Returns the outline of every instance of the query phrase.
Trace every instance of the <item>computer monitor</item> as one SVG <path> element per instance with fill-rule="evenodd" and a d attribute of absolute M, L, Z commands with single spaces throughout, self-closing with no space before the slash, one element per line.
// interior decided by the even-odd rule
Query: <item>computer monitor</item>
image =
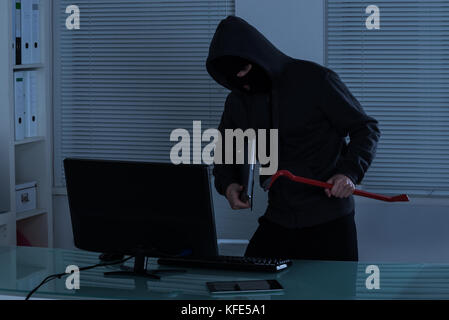
<path fill-rule="evenodd" d="M 143 257 L 189 256 L 194 257 L 212 257 L 218 255 L 216 232 L 208 165 L 175 165 L 167 163 L 158 163 L 98 160 L 68 158 L 64 160 L 66 182 L 75 246 L 80 249 L 97 252 L 117 253 L 127 255 L 135 255 L 139 265 L 135 265 L 135 269 L 143 270 Z"/>

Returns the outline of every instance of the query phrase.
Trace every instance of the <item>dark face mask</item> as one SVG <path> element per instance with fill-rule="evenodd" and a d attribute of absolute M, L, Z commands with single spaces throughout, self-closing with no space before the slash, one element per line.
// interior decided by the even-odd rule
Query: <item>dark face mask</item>
<path fill-rule="evenodd" d="M 240 78 L 235 75 L 230 77 L 228 81 L 237 87 L 241 88 L 242 90 L 254 93 L 259 92 L 265 92 L 269 90 L 271 86 L 271 80 L 268 75 L 263 68 L 257 65 L 252 64 L 252 68 L 245 76 Z M 248 90 L 244 88 L 245 85 L 249 85 L 250 89 Z"/>
<path fill-rule="evenodd" d="M 243 58 L 237 57 L 228 56 L 223 58 L 218 62 L 219 68 L 225 75 L 228 83 L 233 87 L 237 87 L 244 91 L 253 93 L 257 92 L 261 92 L 268 91 L 271 86 L 271 80 L 270 78 L 263 68 Z M 249 63 L 252 67 L 248 74 L 240 78 L 236 76 L 240 71 L 244 70 Z M 249 91 L 243 87 L 246 85 L 250 85 L 250 90 Z"/>

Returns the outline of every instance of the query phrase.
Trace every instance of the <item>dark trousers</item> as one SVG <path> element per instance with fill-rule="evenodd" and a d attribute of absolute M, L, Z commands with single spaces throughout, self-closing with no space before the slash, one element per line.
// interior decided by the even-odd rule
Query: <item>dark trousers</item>
<path fill-rule="evenodd" d="M 353 213 L 333 221 L 316 226 L 298 229 L 288 229 L 269 221 L 264 217 L 259 218 L 259 226 L 249 243 L 246 251 L 245 256 L 256 257 L 288 258 L 292 259 L 313 260 L 358 261 L 357 234 Z"/>

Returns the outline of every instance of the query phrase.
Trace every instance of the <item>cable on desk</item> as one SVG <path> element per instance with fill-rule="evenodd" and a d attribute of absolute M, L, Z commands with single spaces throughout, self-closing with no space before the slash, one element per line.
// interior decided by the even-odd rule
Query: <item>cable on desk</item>
<path fill-rule="evenodd" d="M 48 276 L 36 287 L 31 291 L 28 294 L 25 299 L 25 300 L 29 300 L 34 293 L 41 287 L 47 283 L 55 279 L 60 279 L 65 276 L 66 276 L 70 275 L 66 273 L 62 273 L 58 274 L 55 274 Z M 112 262 L 107 262 L 94 265 L 85 267 L 79 269 L 80 272 L 83 271 L 89 270 L 95 268 L 109 266 L 125 263 L 127 261 L 135 257 L 136 256 L 131 256 L 129 257 L 118 261 Z"/>

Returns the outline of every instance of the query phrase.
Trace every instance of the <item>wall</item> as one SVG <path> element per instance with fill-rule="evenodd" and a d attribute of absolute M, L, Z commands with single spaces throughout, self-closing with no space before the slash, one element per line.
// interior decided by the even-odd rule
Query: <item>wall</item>
<path fill-rule="evenodd" d="M 356 205 L 356 222 L 358 231 L 359 251 L 360 259 L 364 261 L 417 262 L 449 263 L 449 199 L 437 199 L 411 198 L 411 202 L 393 204 L 362 198 L 357 198 Z"/>
<path fill-rule="evenodd" d="M 280 1 L 264 0 L 236 0 L 236 15 L 241 17 L 254 26 L 266 36 L 275 46 L 286 54 L 294 58 L 314 61 L 321 64 L 324 62 L 324 0 L 284 0 Z"/>
<path fill-rule="evenodd" d="M 361 261 L 408 262 L 449 262 L 449 199 L 424 199 L 414 198 L 409 204 L 390 204 L 362 198 L 356 198 L 356 221 L 358 229 L 359 253 Z M 292 57 L 310 60 L 323 64 L 324 60 L 324 0 L 282 0 L 282 6 L 271 0 L 236 0 L 236 15 L 240 16 L 258 28 L 281 50 Z M 263 213 L 267 195 L 258 187 L 256 191 L 256 206 L 253 212 L 247 210 L 236 212 L 230 210 L 226 200 L 214 192 L 215 211 L 218 237 L 222 239 L 233 239 L 237 242 L 228 241 L 220 246 L 222 254 L 243 254 L 246 242 L 257 228 L 257 218 Z M 69 248 L 73 246 L 66 196 L 54 196 L 55 240 L 56 246 Z"/>
<path fill-rule="evenodd" d="M 64 192 L 59 192 L 53 196 L 53 208 L 54 230 L 54 247 L 58 248 L 69 249 L 73 249 L 74 247 L 73 235 L 67 196 L 63 193 L 66 191 L 62 191 Z"/>

